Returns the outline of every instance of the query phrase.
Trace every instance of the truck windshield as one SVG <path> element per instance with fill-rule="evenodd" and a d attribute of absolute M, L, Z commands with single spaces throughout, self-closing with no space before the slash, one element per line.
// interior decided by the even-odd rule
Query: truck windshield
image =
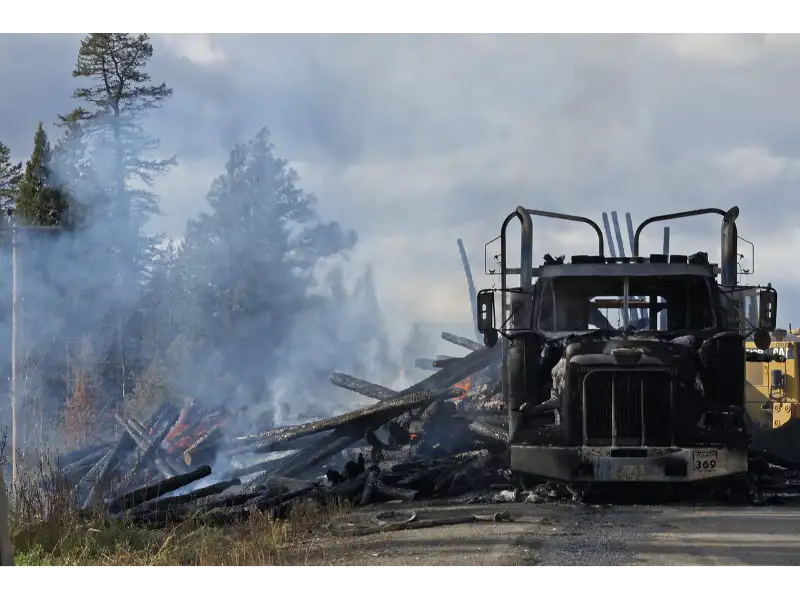
<path fill-rule="evenodd" d="M 709 286 L 706 278 L 697 276 L 661 276 L 629 278 L 628 319 L 624 314 L 625 277 L 567 277 L 540 279 L 537 284 L 538 328 L 544 331 L 583 331 L 593 329 L 623 329 L 627 320 L 629 328 L 642 331 L 664 330 L 668 331 L 705 329 L 715 327 L 715 313 Z"/>

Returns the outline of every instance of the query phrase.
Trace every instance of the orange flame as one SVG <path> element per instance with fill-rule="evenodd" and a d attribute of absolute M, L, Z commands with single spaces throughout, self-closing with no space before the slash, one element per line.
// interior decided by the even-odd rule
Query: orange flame
<path fill-rule="evenodd" d="M 417 434 L 411 433 L 409 434 L 412 441 L 418 437 Z"/>
<path fill-rule="evenodd" d="M 462 390 L 460 396 L 462 397 L 466 395 L 472 387 L 471 379 L 469 376 L 460 382 L 455 384 L 454 388 Z"/>

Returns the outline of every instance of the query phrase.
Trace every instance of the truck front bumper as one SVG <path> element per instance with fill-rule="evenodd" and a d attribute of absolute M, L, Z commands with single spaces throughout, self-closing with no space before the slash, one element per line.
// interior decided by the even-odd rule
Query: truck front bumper
<path fill-rule="evenodd" d="M 566 482 L 695 482 L 745 474 L 748 469 L 748 454 L 745 448 L 675 448 L 653 447 L 641 448 L 579 447 L 555 447 L 511 445 L 511 471 L 532 475 L 544 479 Z"/>

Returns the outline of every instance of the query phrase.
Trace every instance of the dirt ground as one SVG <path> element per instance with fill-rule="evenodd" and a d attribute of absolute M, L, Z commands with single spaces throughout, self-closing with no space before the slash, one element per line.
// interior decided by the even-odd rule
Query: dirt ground
<path fill-rule="evenodd" d="M 356 565 L 755 565 L 800 565 L 800 510 L 795 507 L 605 506 L 537 504 L 500 504 L 450 507 L 394 506 L 393 510 L 415 510 L 419 520 L 476 514 L 487 515 L 508 509 L 512 522 L 483 522 L 344 538 L 321 534 L 308 550 L 305 563 L 311 564 Z M 359 511 L 346 520 L 367 523 L 384 508 Z"/>

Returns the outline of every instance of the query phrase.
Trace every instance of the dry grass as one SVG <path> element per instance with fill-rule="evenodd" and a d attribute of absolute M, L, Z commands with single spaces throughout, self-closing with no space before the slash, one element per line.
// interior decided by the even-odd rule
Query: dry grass
<path fill-rule="evenodd" d="M 80 516 L 74 508 L 67 486 L 55 478 L 51 462 L 41 459 L 29 460 L 17 485 L 10 492 L 11 507 L 10 527 L 17 565 L 129 565 L 144 566 L 167 565 L 287 565 L 308 564 L 311 559 L 318 563 L 323 556 L 321 527 L 326 522 L 339 517 L 347 511 L 345 506 L 325 507 L 311 501 L 298 505 L 288 520 L 278 521 L 261 514 L 253 515 L 248 521 L 224 527 L 211 526 L 195 520 L 157 529 L 151 529 L 118 519 L 110 519 L 98 514 L 92 517 Z"/>
<path fill-rule="evenodd" d="M 196 565 L 200 566 L 289 565 L 308 564 L 310 559 L 319 560 L 322 545 L 318 529 L 324 522 L 336 516 L 333 512 L 310 503 L 299 507 L 287 521 L 275 521 L 263 515 L 255 515 L 249 521 L 227 527 L 214 527 L 191 521 L 161 529 L 148 529 L 118 520 L 65 518 L 48 520 L 26 525 L 16 519 L 12 520 L 12 540 L 18 565 L 110 565 L 133 566 Z"/>

